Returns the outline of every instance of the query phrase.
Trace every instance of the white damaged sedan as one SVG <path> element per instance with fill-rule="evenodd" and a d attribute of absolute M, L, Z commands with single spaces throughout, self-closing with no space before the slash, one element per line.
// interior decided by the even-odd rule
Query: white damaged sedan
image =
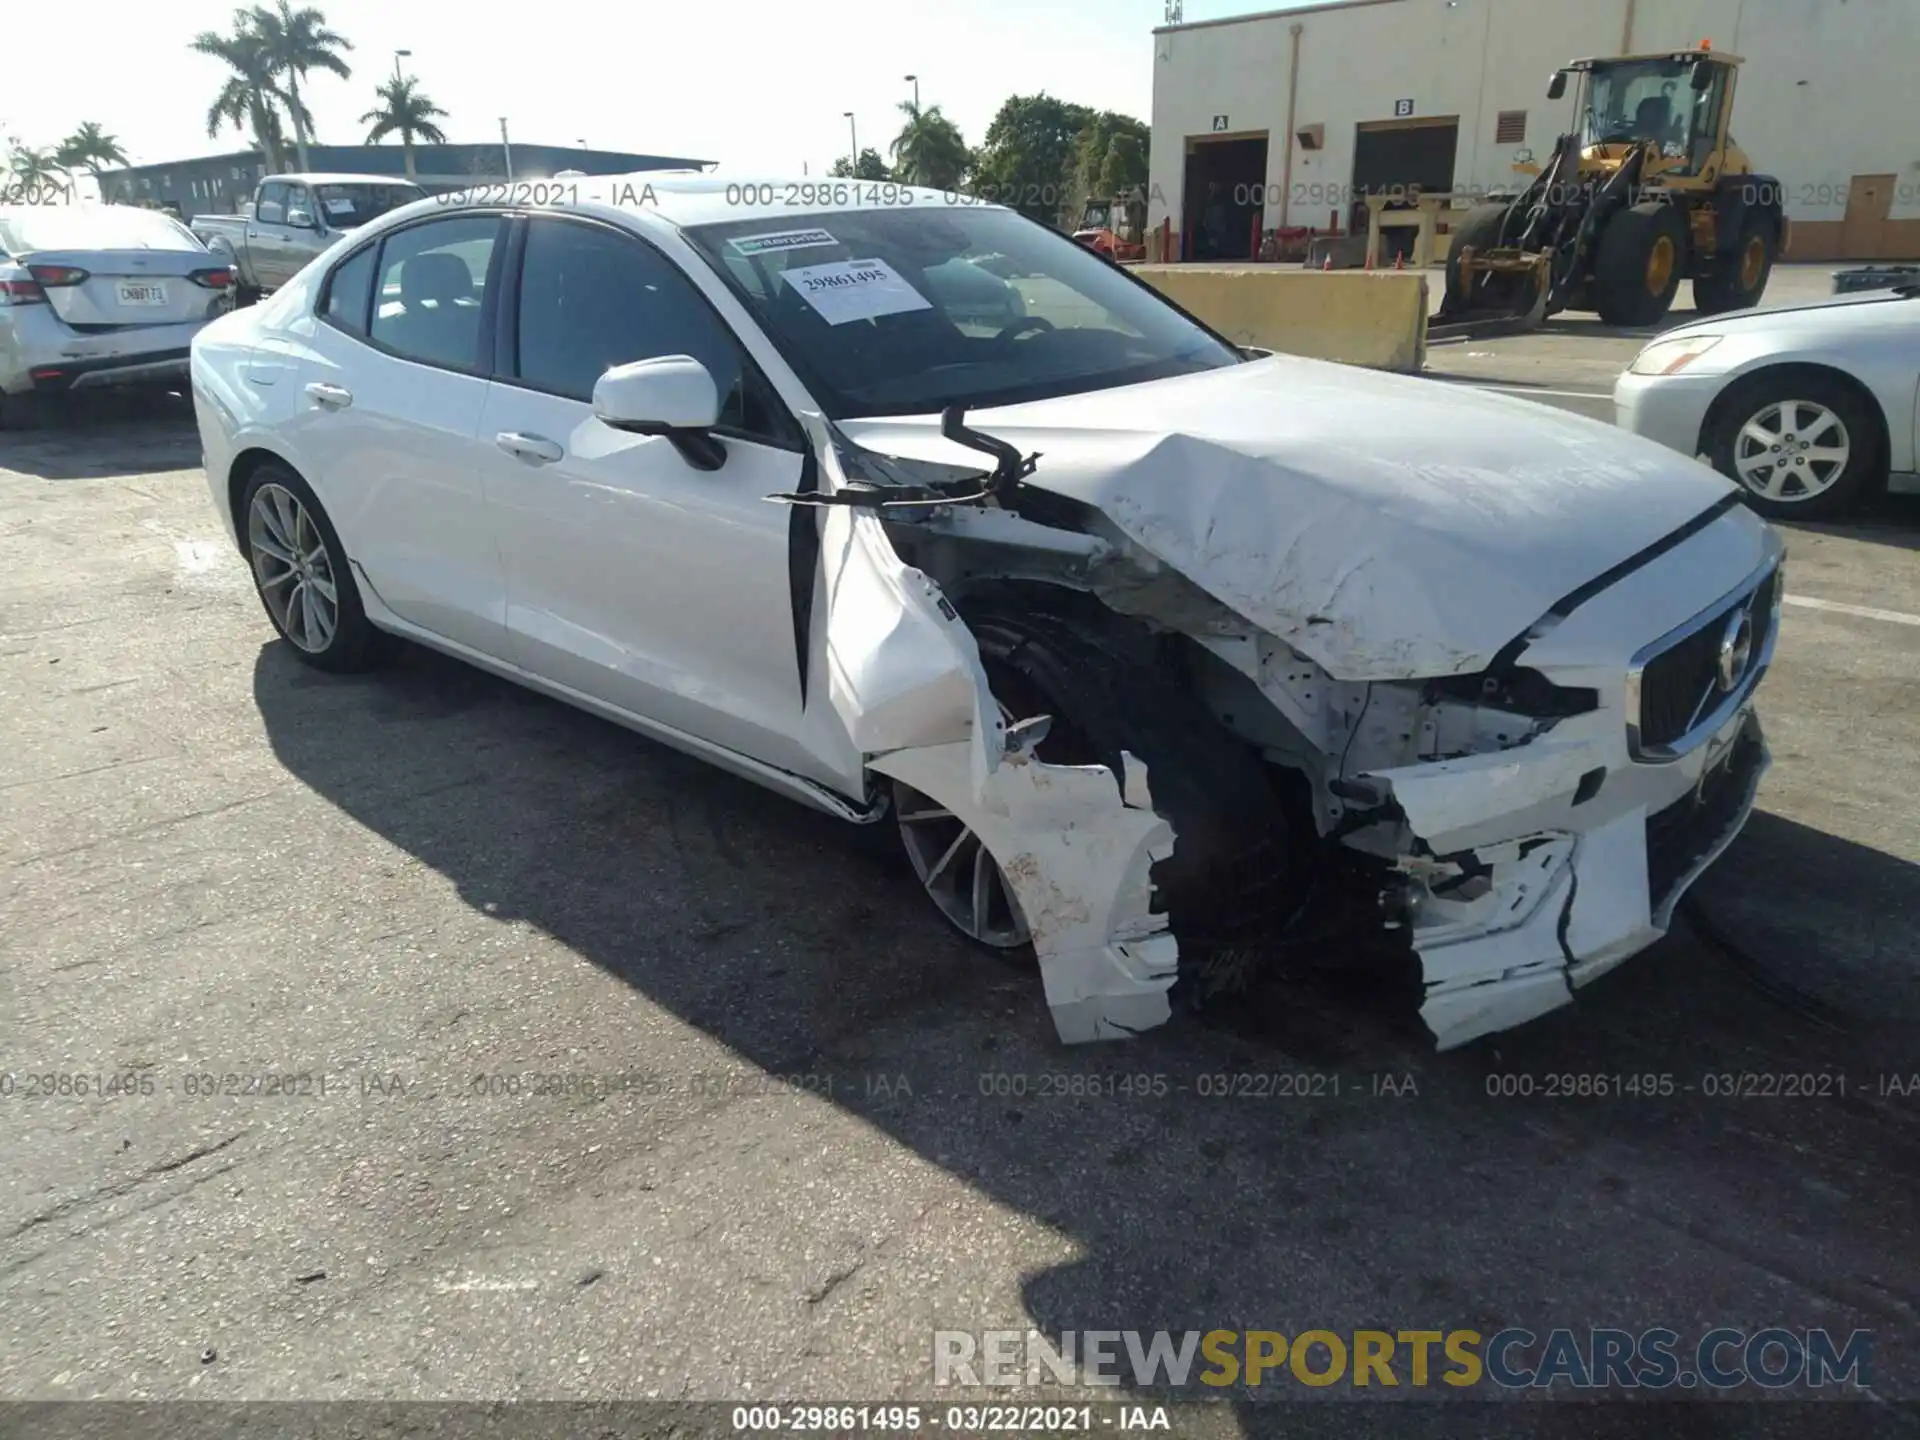
<path fill-rule="evenodd" d="M 353 234 L 266 303 L 215 322 L 193 344 L 192 379 L 211 490 L 280 636 L 316 667 L 361 669 L 402 635 L 591 710 L 849 821 L 891 825 L 938 912 L 981 945 L 1033 958 L 1064 1041 L 1122 1037 L 1165 1021 L 1175 994 L 1203 999 L 1288 956 L 1389 961 L 1419 979 L 1422 1015 L 1443 1047 L 1536 1017 L 1663 934 L 1682 892 L 1739 832 L 1768 761 L 1752 698 L 1773 654 L 1782 584 L 1779 539 L 1706 467 L 1593 421 L 1413 379 L 1236 349 L 1105 259 L 1007 210 L 902 187 L 654 174 L 419 202 Z"/>

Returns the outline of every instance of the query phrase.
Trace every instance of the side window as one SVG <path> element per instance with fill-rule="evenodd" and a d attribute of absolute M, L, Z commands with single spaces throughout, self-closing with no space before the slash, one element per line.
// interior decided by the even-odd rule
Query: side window
<path fill-rule="evenodd" d="M 589 403 L 595 383 L 608 368 L 631 361 L 687 354 L 702 362 L 713 375 L 722 401 L 719 427 L 784 442 L 788 431 L 770 394 L 747 361 L 737 341 L 680 268 L 642 241 L 603 227 L 535 217 L 528 227 L 518 309 L 518 378 L 532 386 Z"/>
<path fill-rule="evenodd" d="M 290 217 L 296 210 L 305 212 L 310 222 L 313 216 L 313 202 L 309 190 L 304 186 L 289 186 L 286 198 L 286 214 Z"/>
<path fill-rule="evenodd" d="M 501 221 L 495 216 L 470 215 L 426 222 L 391 233 L 381 245 L 370 338 L 406 358 L 441 366 L 470 370 L 484 368 L 479 352 L 485 285 L 492 253 L 501 233 Z"/>
<path fill-rule="evenodd" d="M 335 267 L 328 281 L 327 296 L 321 310 L 321 318 L 355 336 L 366 336 L 375 262 L 375 247 L 369 246 L 355 253 Z"/>
<path fill-rule="evenodd" d="M 259 222 L 276 224 L 284 222 L 288 187 L 284 182 L 262 185 L 257 198 L 255 217 Z"/>

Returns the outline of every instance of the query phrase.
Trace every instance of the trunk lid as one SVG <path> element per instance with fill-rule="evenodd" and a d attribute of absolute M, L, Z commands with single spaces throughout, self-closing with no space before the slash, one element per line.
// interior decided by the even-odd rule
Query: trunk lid
<path fill-rule="evenodd" d="M 222 268 L 222 262 L 205 249 L 175 249 L 99 250 L 69 249 L 34 251 L 17 258 L 40 278 L 50 306 L 66 325 L 84 331 L 179 324 L 206 319 L 221 308 L 222 291 L 209 288 L 189 278 L 192 274 Z M 87 277 L 76 284 L 50 283 L 50 277 L 64 271 L 81 271 Z"/>

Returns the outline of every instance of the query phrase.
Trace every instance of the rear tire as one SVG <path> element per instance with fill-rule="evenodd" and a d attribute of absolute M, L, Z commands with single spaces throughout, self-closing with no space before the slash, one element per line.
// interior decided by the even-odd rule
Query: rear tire
<path fill-rule="evenodd" d="M 1599 240 L 1594 270 L 1593 296 L 1600 318 L 1610 326 L 1639 327 L 1654 324 L 1668 313 L 1687 266 L 1687 229 L 1679 208 L 1663 201 L 1648 201 L 1619 212 L 1605 226 Z"/>
<path fill-rule="evenodd" d="M 322 670 L 348 674 L 373 668 L 386 655 L 386 637 L 368 621 L 344 549 L 334 528 L 307 483 L 292 470 L 274 461 L 257 467 L 244 485 L 236 521 L 256 590 L 274 628 L 301 661 Z"/>
<path fill-rule="evenodd" d="M 1154 807 L 1175 831 L 1173 854 L 1152 866 L 1156 910 L 1164 910 L 1181 947 L 1181 989 L 1201 997 L 1235 987 L 1250 976 L 1252 945 L 1276 932 L 1300 903 L 1307 858 L 1262 762 L 1170 676 L 1129 652 L 1134 640 L 1117 622 L 1106 628 L 1048 613 L 995 611 L 967 617 L 996 695 L 1016 720 L 1047 713 L 1055 720 L 1037 755 L 1049 764 L 1101 764 L 1121 777 L 1123 749 L 1146 766 Z"/>
<path fill-rule="evenodd" d="M 1729 254 L 1717 258 L 1709 272 L 1694 281 L 1695 308 L 1701 314 L 1714 314 L 1754 307 L 1763 296 L 1776 258 L 1775 230 L 1771 217 L 1764 211 L 1749 211 L 1744 219 L 1734 246 Z"/>

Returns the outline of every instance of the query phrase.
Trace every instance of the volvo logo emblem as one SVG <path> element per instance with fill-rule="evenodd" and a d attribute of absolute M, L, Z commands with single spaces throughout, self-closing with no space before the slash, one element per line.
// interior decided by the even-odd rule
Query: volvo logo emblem
<path fill-rule="evenodd" d="M 1745 678 L 1752 659 L 1753 639 L 1753 622 L 1750 609 L 1742 607 L 1731 615 L 1723 632 L 1718 651 L 1716 680 L 1720 691 L 1730 695 Z"/>

